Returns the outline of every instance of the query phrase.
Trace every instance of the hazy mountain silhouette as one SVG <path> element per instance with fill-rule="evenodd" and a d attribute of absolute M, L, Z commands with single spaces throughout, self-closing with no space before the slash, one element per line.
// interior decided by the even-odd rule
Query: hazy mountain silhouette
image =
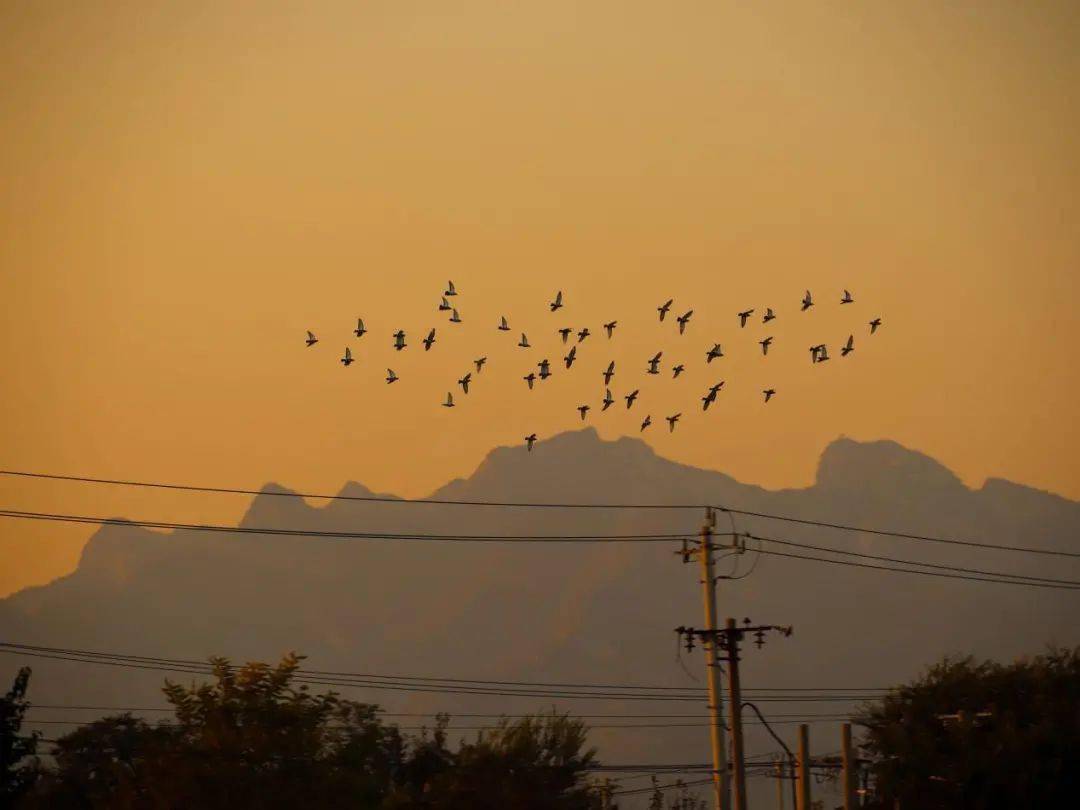
<path fill-rule="evenodd" d="M 92 534 L 75 573 L 0 601 L 0 637 L 17 642 L 187 658 L 224 654 L 240 659 L 271 660 L 290 648 L 305 652 L 315 669 L 505 679 L 648 683 L 702 687 L 700 656 L 682 657 L 695 682 L 675 660 L 674 625 L 702 623 L 697 567 L 682 565 L 669 544 L 474 544 L 335 540 L 182 532 L 170 534 L 111 524 Z M 1080 551 L 1080 504 L 1007 481 L 993 480 L 973 491 L 937 461 L 892 442 L 835 441 L 823 452 L 814 486 L 775 492 L 740 483 L 727 475 L 670 462 L 632 437 L 606 442 L 588 428 L 539 442 L 530 454 L 522 447 L 497 447 L 468 479 L 454 480 L 432 495 L 439 499 L 591 502 L 712 503 L 752 510 L 987 542 Z M 1040 650 L 1050 641 L 1076 645 L 1079 593 L 858 570 L 747 553 L 737 564 L 749 577 L 720 584 L 720 614 L 795 625 L 795 635 L 746 652 L 744 683 L 754 686 L 877 687 L 907 679 L 947 652 L 1006 658 Z M 300 499 L 262 495 L 254 497 L 241 525 L 360 531 L 527 534 L 696 532 L 701 511 L 514 510 L 333 501 L 319 509 Z M 851 534 L 759 519 L 735 518 L 736 530 L 876 554 L 1080 580 L 1077 561 Z M 36 702 L 160 704 L 156 689 L 165 675 L 37 660 L 32 692 Z M 704 761 L 708 755 L 704 728 L 595 733 L 607 760 Z M 355 696 L 407 711 L 521 712 L 552 701 L 368 691 Z M 559 705 L 582 712 L 691 712 L 698 705 L 574 702 Z M 841 710 L 842 704 L 761 704 L 766 713 Z M 815 747 L 824 751 L 838 747 L 835 727 L 815 727 Z M 19 659 L 0 655 L 0 683 L 10 679 Z M 348 482 L 342 494 L 371 495 L 360 483 Z M 754 732 L 750 751 L 776 748 Z"/>

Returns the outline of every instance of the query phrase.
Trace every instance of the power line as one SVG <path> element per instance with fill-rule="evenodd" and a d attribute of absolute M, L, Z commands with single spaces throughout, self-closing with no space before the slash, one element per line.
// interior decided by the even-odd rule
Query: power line
<path fill-rule="evenodd" d="M 390 712 L 376 708 L 376 713 L 384 717 L 401 717 L 434 718 L 443 714 L 459 718 L 498 718 L 519 719 L 537 717 L 537 712 L 525 714 L 501 712 L 477 713 L 468 712 L 461 713 L 450 710 L 436 710 L 428 712 Z M 100 706 L 93 705 L 47 704 L 30 703 L 30 710 L 56 710 L 122 712 L 174 712 L 176 707 Z M 641 714 L 627 713 L 583 714 L 576 713 L 571 716 L 576 719 L 650 718 L 671 719 L 707 719 L 702 713 L 665 714 L 661 713 L 647 713 Z M 792 714 L 779 713 L 770 715 L 775 718 L 792 718 L 799 719 L 808 718 L 844 719 L 851 715 L 843 713 L 827 712 L 821 713 L 800 712 Z"/>
<path fill-rule="evenodd" d="M 1080 552 L 1070 552 L 1024 546 L 1007 545 L 943 538 L 934 536 L 914 534 L 892 530 L 869 528 L 831 522 L 799 518 L 769 513 L 751 511 L 722 506 L 714 506 L 717 510 L 749 517 L 755 517 L 817 527 L 911 540 L 981 548 L 1076 558 L 1080 558 Z"/>
<path fill-rule="evenodd" d="M 1029 580 L 1035 582 L 1041 582 L 1080 587 L 1080 581 L 1058 579 L 954 566 L 874 555 L 829 547 L 821 546 L 769 537 L 764 537 L 751 534 L 743 535 L 750 539 L 794 547 L 900 564 L 925 567 L 948 571 L 980 575 L 990 577 L 997 577 L 1008 580 Z"/>
<path fill-rule="evenodd" d="M 932 571 L 922 571 L 895 567 L 870 565 L 852 561 L 831 559 L 805 555 L 797 555 L 781 552 L 759 549 L 757 553 L 773 556 L 802 560 L 849 566 L 867 569 L 891 572 L 913 574 L 953 579 L 1055 589 L 1070 590 L 1079 590 L 1074 586 L 1049 583 L 980 577 Z"/>
<path fill-rule="evenodd" d="M 32 512 L 6 509 L 0 509 L 0 517 L 19 519 L 94 525 L 103 525 L 234 534 L 245 534 L 351 540 L 387 540 L 461 542 L 548 542 L 571 543 L 602 542 L 668 542 L 684 538 L 686 534 L 560 535 L 473 535 L 418 533 L 353 532 L 261 527 L 229 526 L 206 524 L 196 524 L 77 515 Z"/>

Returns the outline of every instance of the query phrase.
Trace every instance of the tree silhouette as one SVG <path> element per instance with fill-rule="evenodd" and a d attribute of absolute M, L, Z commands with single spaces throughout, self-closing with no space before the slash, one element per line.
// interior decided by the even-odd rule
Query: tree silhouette
<path fill-rule="evenodd" d="M 0 807 L 7 807 L 30 788 L 36 776 L 36 759 L 29 765 L 21 761 L 35 756 L 38 734 L 22 735 L 21 728 L 25 712 L 29 706 L 26 695 L 31 673 L 30 668 L 24 667 L 19 670 L 11 688 L 0 700 Z"/>

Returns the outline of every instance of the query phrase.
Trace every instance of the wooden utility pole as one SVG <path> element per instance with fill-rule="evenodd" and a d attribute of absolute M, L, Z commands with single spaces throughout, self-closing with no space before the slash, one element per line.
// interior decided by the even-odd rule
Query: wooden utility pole
<path fill-rule="evenodd" d="M 783 768 L 782 760 L 778 760 L 775 765 L 775 773 L 776 777 L 778 810 L 784 810 L 785 806 L 784 799 L 785 792 L 784 787 L 785 778 Z"/>
<path fill-rule="evenodd" d="M 841 728 L 842 734 L 842 759 L 843 771 L 842 776 L 843 804 L 844 810 L 856 810 L 857 806 L 856 796 L 857 764 L 853 753 L 852 742 L 851 723 L 844 723 Z"/>
<path fill-rule="evenodd" d="M 717 810 L 731 810 L 729 776 L 725 740 L 723 713 L 723 699 L 720 681 L 720 669 L 717 652 L 716 623 L 716 584 L 712 541 L 715 518 L 711 508 L 707 508 L 704 522 L 700 532 L 700 545 L 698 552 L 701 568 L 706 629 L 707 633 L 703 637 L 707 674 L 713 767 L 714 805 Z"/>
<path fill-rule="evenodd" d="M 734 798 L 735 810 L 747 810 L 743 733 L 741 717 L 742 698 L 739 671 L 739 642 L 740 634 L 737 629 L 735 619 L 730 617 L 726 620 L 725 647 L 727 653 L 729 696 L 729 702 L 731 709 L 731 718 L 730 722 L 732 747 Z"/>
<path fill-rule="evenodd" d="M 800 723 L 798 735 L 798 774 L 797 810 L 810 810 L 811 795 L 809 765 L 809 725 Z"/>

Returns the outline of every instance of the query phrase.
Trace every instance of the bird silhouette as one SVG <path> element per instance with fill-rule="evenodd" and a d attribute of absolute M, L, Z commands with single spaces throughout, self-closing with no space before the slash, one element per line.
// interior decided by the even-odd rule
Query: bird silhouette
<path fill-rule="evenodd" d="M 630 394 L 623 396 L 626 401 L 626 405 L 627 409 L 630 409 L 637 397 L 639 393 L 639 389 L 634 389 Z"/>
<path fill-rule="evenodd" d="M 500 324 L 498 328 L 501 331 L 509 331 L 510 329 L 507 318 L 503 315 L 501 318 Z"/>
<path fill-rule="evenodd" d="M 307 337 L 305 342 L 308 347 L 312 346 L 318 342 L 318 338 L 309 330 L 307 332 Z"/>
<path fill-rule="evenodd" d="M 656 354 L 652 359 L 648 361 L 648 367 L 647 373 L 652 374 L 659 374 L 659 365 L 662 355 L 662 351 Z"/>
<path fill-rule="evenodd" d="M 710 392 L 701 398 L 703 403 L 702 410 L 707 411 L 711 403 L 715 401 L 716 397 L 714 393 Z"/>
<path fill-rule="evenodd" d="M 849 354 L 854 351 L 854 339 L 853 335 L 849 335 L 849 337 L 846 343 L 841 350 L 841 356 L 845 357 Z"/>
<path fill-rule="evenodd" d="M 461 323 L 462 321 L 458 312 L 455 307 L 452 311 L 452 315 L 449 321 L 453 323 Z"/>
<path fill-rule="evenodd" d="M 719 383 L 715 384 L 709 388 L 709 393 L 714 396 L 725 386 L 725 381 L 721 380 Z"/>
<path fill-rule="evenodd" d="M 534 389 L 533 388 L 535 377 L 536 375 L 531 372 L 529 374 L 523 377 L 523 378 L 527 383 L 530 390 Z"/>
<path fill-rule="evenodd" d="M 445 296 L 443 296 L 440 303 L 439 308 L 438 306 L 439 311 L 450 311 L 452 308 Z"/>
<path fill-rule="evenodd" d="M 805 311 L 813 306 L 813 302 L 811 294 L 808 289 L 801 303 L 801 311 Z"/>
<path fill-rule="evenodd" d="M 576 346 L 572 346 L 568 353 L 564 358 L 566 369 L 570 369 L 574 362 L 576 358 Z"/>
<path fill-rule="evenodd" d="M 764 398 L 764 402 L 768 403 L 770 400 L 776 393 L 775 389 L 770 389 L 763 390 Z"/>
<path fill-rule="evenodd" d="M 819 363 L 828 361 L 830 358 L 827 352 L 827 348 L 825 344 L 822 344 L 818 347 L 819 351 L 817 357 L 817 362 Z"/>
<path fill-rule="evenodd" d="M 404 349 L 406 347 L 405 338 L 405 333 L 402 329 L 393 334 L 395 342 L 394 345 L 395 350 L 399 351 Z"/>
<path fill-rule="evenodd" d="M 605 389 L 605 396 L 602 402 L 602 411 L 606 411 L 614 402 L 610 389 Z"/>
<path fill-rule="evenodd" d="M 456 289 L 454 284 L 451 279 L 448 283 L 448 287 L 444 294 L 444 295 L 449 296 L 453 296 L 457 295 Z"/>
<path fill-rule="evenodd" d="M 469 386 L 471 379 L 471 371 L 462 378 L 458 380 L 458 384 L 463 388 L 463 393 L 468 394 Z"/>
<path fill-rule="evenodd" d="M 715 359 L 722 358 L 724 355 L 722 351 L 721 344 L 717 343 L 707 353 L 707 363 L 711 363 Z"/>
<path fill-rule="evenodd" d="M 644 431 L 647 428 L 652 424 L 651 415 L 647 415 L 641 424 L 640 431 Z"/>
<path fill-rule="evenodd" d="M 854 299 L 852 295 L 849 290 L 845 289 L 840 303 L 845 304 L 853 303 Z"/>
<path fill-rule="evenodd" d="M 613 332 L 617 325 L 617 321 L 611 321 L 603 325 L 608 339 L 612 339 Z"/>
<path fill-rule="evenodd" d="M 669 432 L 673 432 L 675 428 L 675 425 L 681 416 L 681 413 L 677 413 L 671 416 L 665 417 L 669 425 Z"/>
<path fill-rule="evenodd" d="M 549 359 L 544 359 L 538 363 L 539 369 L 539 379 L 544 380 L 551 376 Z"/>
<path fill-rule="evenodd" d="M 577 333 L 578 343 L 582 342 L 591 334 L 588 328 L 586 327 Z"/>
<path fill-rule="evenodd" d="M 352 356 L 351 349 L 346 346 L 344 355 L 340 361 L 347 368 L 354 360 Z"/>
<path fill-rule="evenodd" d="M 399 379 L 393 370 L 388 368 L 387 371 L 386 383 L 391 384 Z"/>
<path fill-rule="evenodd" d="M 812 362 L 814 363 L 818 362 L 818 355 L 820 351 L 820 345 L 812 345 L 809 349 L 811 356 Z"/>
<path fill-rule="evenodd" d="M 562 339 L 563 344 L 567 344 L 569 336 L 573 331 L 573 328 L 566 327 L 558 330 L 558 332 Z"/>
<path fill-rule="evenodd" d="M 675 379 L 685 370 L 685 366 L 682 364 L 678 364 L 673 367 L 673 379 Z"/>
<path fill-rule="evenodd" d="M 435 341 L 435 330 L 436 329 L 432 328 L 426 337 L 422 342 L 427 352 L 431 347 Z"/>
<path fill-rule="evenodd" d="M 740 320 L 740 327 L 745 328 L 747 322 L 750 316 L 754 313 L 754 309 L 751 309 L 737 313 Z"/>
<path fill-rule="evenodd" d="M 586 418 L 587 413 L 590 409 L 590 406 L 586 404 L 578 407 L 577 409 L 579 412 L 583 422 Z"/>
<path fill-rule="evenodd" d="M 683 334 L 688 323 L 693 313 L 693 310 L 689 310 L 681 316 L 676 319 L 678 323 L 679 327 L 679 333 Z"/>
<path fill-rule="evenodd" d="M 524 348 L 531 348 L 527 338 L 526 334 L 521 332 L 521 338 L 518 344 L 519 347 Z"/>
<path fill-rule="evenodd" d="M 534 432 L 524 438 L 527 446 L 527 451 L 531 452 L 534 444 L 537 440 L 537 436 Z"/>
<path fill-rule="evenodd" d="M 563 305 L 562 291 L 558 291 L 554 301 L 550 302 L 550 311 L 554 312 L 561 308 Z"/>
<path fill-rule="evenodd" d="M 869 322 L 870 328 L 870 334 L 874 334 L 881 325 L 883 320 L 879 317 Z"/>
<path fill-rule="evenodd" d="M 358 318 L 356 330 L 355 328 L 354 333 L 358 338 L 363 336 L 368 330 L 366 329 L 362 318 Z"/>
<path fill-rule="evenodd" d="M 670 309 L 673 303 L 673 299 L 668 299 L 665 303 L 658 307 L 657 309 L 659 313 L 659 319 L 662 323 L 664 320 L 666 315 Z"/>
<path fill-rule="evenodd" d="M 453 399 L 453 395 L 452 392 L 447 392 L 447 396 L 446 401 L 442 403 L 444 407 L 450 408 L 455 406 Z"/>
<path fill-rule="evenodd" d="M 772 320 L 776 317 L 774 312 L 771 308 L 767 308 L 762 320 L 763 323 L 767 323 Z"/>
<path fill-rule="evenodd" d="M 773 339 L 772 335 L 758 342 L 762 348 L 764 356 L 767 356 L 769 347 L 771 346 Z"/>
<path fill-rule="evenodd" d="M 482 368 L 487 361 L 487 356 L 483 356 L 473 361 L 478 375 L 482 370 Z"/>
<path fill-rule="evenodd" d="M 603 374 L 605 385 L 609 385 L 610 381 L 614 374 L 615 366 L 615 361 L 611 361 L 606 369 Z"/>

